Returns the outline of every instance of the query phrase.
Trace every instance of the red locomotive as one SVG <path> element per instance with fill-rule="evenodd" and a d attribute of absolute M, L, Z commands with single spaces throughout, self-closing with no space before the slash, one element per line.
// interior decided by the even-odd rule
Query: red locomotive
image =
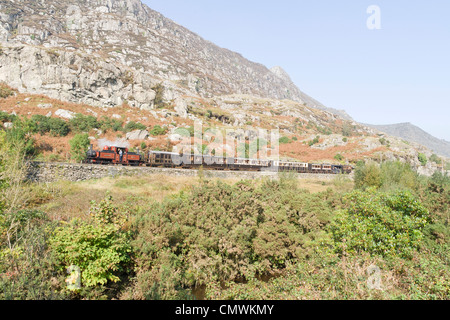
<path fill-rule="evenodd" d="M 96 164 L 118 164 L 135 166 L 139 166 L 142 162 L 142 157 L 139 153 L 129 152 L 128 148 L 111 146 L 105 146 L 102 151 L 97 151 L 93 150 L 92 144 L 87 153 L 86 162 Z"/>

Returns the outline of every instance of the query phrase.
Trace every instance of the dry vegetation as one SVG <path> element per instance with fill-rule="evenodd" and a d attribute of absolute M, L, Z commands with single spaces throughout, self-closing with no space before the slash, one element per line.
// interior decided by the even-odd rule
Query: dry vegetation
<path fill-rule="evenodd" d="M 319 143 L 328 136 L 322 133 L 325 129 L 309 121 L 304 121 L 294 117 L 279 115 L 277 109 L 270 100 L 252 98 L 253 106 L 249 101 L 245 107 L 247 113 L 261 118 L 251 125 L 264 129 L 273 129 L 275 125 L 288 130 L 293 130 L 294 134 L 288 134 L 289 138 L 296 137 L 297 141 L 292 140 L 288 143 L 280 145 L 280 154 L 282 158 L 291 159 L 307 162 L 337 162 L 334 158 L 339 153 L 348 161 L 355 162 L 363 157 L 370 158 L 379 152 L 387 151 L 388 147 L 384 146 L 374 150 L 368 151 L 362 150 L 360 140 L 357 136 L 348 138 L 349 142 L 342 146 L 330 146 L 323 150 L 309 146 L 307 139 L 312 135 L 320 135 Z M 1 85 L 5 97 L 0 100 L 0 110 L 10 114 L 12 113 L 25 117 L 36 115 L 46 116 L 50 113 L 55 117 L 55 112 L 60 109 L 82 114 L 86 116 L 94 116 L 98 120 L 120 116 L 120 120 L 125 124 L 131 121 L 140 123 L 150 129 L 155 126 L 167 126 L 173 128 L 194 126 L 193 120 L 171 116 L 163 120 L 153 112 L 130 107 L 125 103 L 119 107 L 111 108 L 90 106 L 83 104 L 64 102 L 41 95 L 22 94 L 7 86 Z M 190 112 L 204 120 L 203 129 L 217 127 L 224 129 L 234 121 L 233 112 L 220 109 L 213 100 L 209 100 L 192 97 L 185 97 L 190 103 L 188 107 Z M 69 161 L 69 146 L 68 142 L 73 136 L 72 132 L 66 137 L 53 137 L 47 134 L 36 134 L 37 148 L 44 160 Z M 347 123 L 339 119 L 331 121 L 326 114 L 318 110 L 304 109 L 320 121 L 328 125 L 327 133 L 342 133 L 345 126 L 350 127 Z M 145 143 L 150 149 L 171 150 L 173 144 L 168 141 L 167 134 L 154 137 Z M 106 131 L 99 134 L 94 130 L 88 134 L 96 139 L 105 139 L 112 141 L 125 137 L 125 133 L 121 132 Z M 130 141 L 131 147 L 140 147 L 142 141 Z M 287 107 L 302 108 L 297 104 L 285 101 Z M 227 102 L 232 105 L 240 106 L 243 102 L 235 101 Z M 173 113 L 173 106 L 167 105 L 167 112 Z M 263 115 L 268 111 L 272 112 L 272 116 Z M 38 107 L 47 104 L 45 108 Z M 92 143 L 97 146 L 96 140 Z"/>

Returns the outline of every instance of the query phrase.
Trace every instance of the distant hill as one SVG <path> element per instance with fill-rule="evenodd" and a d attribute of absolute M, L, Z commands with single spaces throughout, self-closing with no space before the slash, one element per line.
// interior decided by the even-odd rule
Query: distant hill
<path fill-rule="evenodd" d="M 450 142 L 443 140 L 437 138 L 426 132 L 420 128 L 410 123 L 399 123 L 401 124 L 383 125 L 373 125 L 365 124 L 368 126 L 375 129 L 390 135 L 398 137 L 403 139 L 407 141 L 414 142 L 422 145 L 432 150 L 437 154 L 443 156 L 450 157 Z"/>

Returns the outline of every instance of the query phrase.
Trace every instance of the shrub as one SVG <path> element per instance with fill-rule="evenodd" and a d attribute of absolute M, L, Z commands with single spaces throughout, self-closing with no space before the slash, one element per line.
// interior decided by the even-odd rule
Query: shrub
<path fill-rule="evenodd" d="M 355 186 L 356 188 L 365 190 L 366 188 L 373 187 L 379 188 L 382 184 L 382 180 L 380 167 L 375 163 L 372 162 L 367 164 L 362 163 L 358 163 L 355 170 Z"/>
<path fill-rule="evenodd" d="M 7 112 L 1 111 L 0 112 L 0 122 L 13 122 L 17 117 L 18 116 L 8 114 Z"/>
<path fill-rule="evenodd" d="M 441 163 L 442 165 L 442 159 L 438 156 L 435 154 L 433 154 L 431 155 L 429 160 L 435 163 L 440 165 Z"/>
<path fill-rule="evenodd" d="M 279 143 L 282 144 L 287 144 L 291 142 L 291 140 L 287 137 L 283 136 L 285 137 L 281 137 L 279 140 Z"/>
<path fill-rule="evenodd" d="M 0 85 L 0 98 L 6 98 L 10 96 L 14 95 L 14 90 L 5 84 L 6 83 L 1 82 Z"/>
<path fill-rule="evenodd" d="M 412 191 L 416 189 L 418 185 L 419 181 L 419 177 L 417 173 L 413 170 L 409 164 L 398 161 L 389 161 L 381 164 L 382 188 L 385 191 L 395 190 L 408 189 Z"/>
<path fill-rule="evenodd" d="M 63 299 L 67 298 L 65 293 L 61 292 L 59 283 L 64 283 L 62 277 L 56 272 L 53 255 L 48 249 L 48 231 L 52 228 L 53 224 L 49 222 L 47 217 L 44 213 L 33 210 L 21 210 L 11 214 L 7 217 L 0 214 L 0 236 L 3 228 L 8 229 L 11 236 L 11 228 L 15 229 L 13 237 L 9 238 L 9 246 L 5 245 L 6 241 L 2 241 L 0 245 L 0 299 L 5 300 L 36 300 Z"/>
<path fill-rule="evenodd" d="M 119 131 L 123 131 L 123 122 L 117 119 L 114 119 L 106 117 L 102 117 L 101 121 L 100 122 L 100 128 L 105 132 L 109 130 L 111 130 L 115 132 Z"/>
<path fill-rule="evenodd" d="M 85 160 L 86 156 L 87 149 L 89 148 L 90 144 L 89 136 L 85 133 L 86 134 L 78 134 L 74 136 L 74 138 L 69 141 L 69 143 L 71 147 L 71 153 L 72 159 L 74 159 L 79 162 Z"/>
<path fill-rule="evenodd" d="M 308 145 L 311 146 L 315 145 L 315 144 L 319 143 L 319 141 L 320 137 L 318 136 L 316 136 L 313 140 L 308 142 Z"/>
<path fill-rule="evenodd" d="M 340 161 L 344 160 L 344 157 L 340 154 L 336 154 L 334 157 L 335 160 Z"/>
<path fill-rule="evenodd" d="M 374 188 L 367 191 L 354 191 L 344 197 L 344 209 L 338 212 L 330 227 L 335 245 L 335 250 L 341 254 L 345 252 L 355 254 L 360 251 L 364 251 L 374 255 L 410 257 L 413 250 L 417 248 L 423 238 L 423 228 L 428 224 L 429 212 L 409 191 L 403 191 L 390 194 L 377 192 Z"/>
<path fill-rule="evenodd" d="M 68 135 L 70 131 L 70 128 L 66 121 L 58 118 L 49 118 L 45 116 L 39 115 L 32 115 L 32 119 L 36 124 L 36 129 L 38 133 L 44 134 L 49 133 L 53 136 L 59 136 L 63 137 Z"/>
<path fill-rule="evenodd" d="M 155 204 L 149 212 L 143 212 L 136 221 L 137 237 L 134 245 L 138 248 L 137 289 L 143 291 L 142 296 L 175 298 L 182 294 L 186 288 L 206 284 L 214 279 L 225 282 L 240 279 L 249 279 L 257 275 L 283 268 L 291 262 L 303 258 L 314 249 L 313 239 L 322 239 L 321 229 L 329 221 L 332 212 L 331 199 L 333 195 L 329 193 L 311 195 L 296 188 L 297 180 L 283 177 L 278 181 L 265 181 L 260 186 L 244 181 L 231 185 L 221 182 L 213 183 L 206 180 L 187 194 L 183 192 L 167 199 L 161 204 Z"/>
<path fill-rule="evenodd" d="M 125 132 L 129 132 L 137 130 L 146 130 L 147 128 L 146 126 L 138 122 L 130 121 L 125 125 L 124 130 Z"/>
<path fill-rule="evenodd" d="M 169 130 L 165 127 L 162 127 L 158 125 L 156 125 L 150 130 L 150 134 L 154 136 L 156 136 L 165 135 L 168 131 Z"/>
<path fill-rule="evenodd" d="M 428 160 L 425 154 L 421 153 L 418 154 L 418 159 L 422 166 L 425 166 L 427 164 Z"/>
<path fill-rule="evenodd" d="M 125 213 L 119 211 L 112 203 L 112 197 L 108 196 L 98 204 L 92 201 L 91 213 L 92 219 L 89 221 L 72 220 L 68 225 L 57 228 L 50 239 L 50 246 L 55 253 L 62 270 L 71 265 L 78 266 L 81 270 L 82 285 L 89 287 L 106 284 L 108 281 L 117 282 L 121 279 L 117 276 L 120 272 L 127 271 L 131 262 L 131 252 L 130 237 L 129 233 L 122 230 L 126 219 Z"/>
<path fill-rule="evenodd" d="M 156 93 L 155 97 L 154 102 L 155 107 L 158 108 L 162 109 L 162 108 L 166 107 L 166 103 L 164 101 L 164 91 L 165 89 L 162 83 L 160 83 L 151 89 Z"/>
<path fill-rule="evenodd" d="M 100 128 L 100 124 L 97 120 L 96 118 L 91 115 L 86 116 L 82 114 L 78 113 L 75 117 L 69 120 L 69 124 L 72 131 L 77 132 L 88 132 L 92 130 L 92 129 L 96 129 Z"/>
<path fill-rule="evenodd" d="M 25 155 L 30 157 L 36 154 L 35 144 L 35 141 L 32 135 L 36 130 L 36 124 L 32 120 L 25 118 L 21 119 L 17 117 L 12 128 L 6 131 L 6 138 L 11 148 L 17 148 L 25 152 Z"/>
<path fill-rule="evenodd" d="M 412 169 L 410 165 L 399 161 L 389 161 L 381 164 L 381 166 L 373 162 L 367 164 L 361 163 L 358 164 L 355 171 L 355 188 L 364 190 L 370 187 L 380 188 L 385 191 L 407 189 L 412 190 L 416 190 L 419 182 L 418 174 Z"/>

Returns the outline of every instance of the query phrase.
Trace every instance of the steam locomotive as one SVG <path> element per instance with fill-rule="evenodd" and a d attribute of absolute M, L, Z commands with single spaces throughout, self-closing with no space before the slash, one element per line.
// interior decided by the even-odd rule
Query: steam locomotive
<path fill-rule="evenodd" d="M 113 165 L 140 166 L 170 168 L 197 169 L 201 167 L 211 170 L 250 171 L 273 171 L 326 174 L 350 174 L 354 168 L 350 165 L 334 164 L 319 164 L 260 159 L 254 159 L 227 157 L 222 157 L 207 155 L 185 154 L 157 151 L 150 151 L 144 155 L 139 152 L 129 152 L 128 148 L 112 146 L 106 146 L 100 151 L 93 150 L 92 144 L 90 148 L 87 152 L 85 162 L 90 164 Z"/>

